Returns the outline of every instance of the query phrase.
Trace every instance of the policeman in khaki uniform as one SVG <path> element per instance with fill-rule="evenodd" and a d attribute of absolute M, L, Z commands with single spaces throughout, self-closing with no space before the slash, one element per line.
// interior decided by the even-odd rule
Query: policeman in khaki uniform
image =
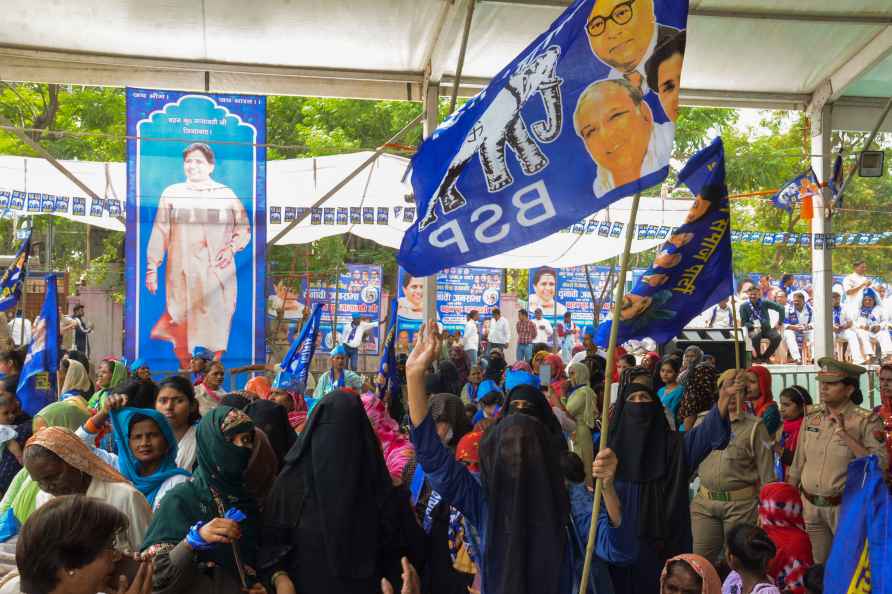
<path fill-rule="evenodd" d="M 730 414 L 731 436 L 727 449 L 714 451 L 699 465 L 700 487 L 691 504 L 691 511 L 694 553 L 701 555 L 713 563 L 720 563 L 727 533 L 738 523 L 757 525 L 759 494 L 762 485 L 774 481 L 772 441 L 761 419 L 745 411 L 743 400 L 745 389 L 742 384 L 744 372 L 731 369 L 723 373 L 719 380 L 719 391 L 734 391 Z M 701 423 L 707 413 L 700 413 L 697 424 Z"/>
<path fill-rule="evenodd" d="M 805 525 L 812 544 L 815 564 L 826 562 L 837 526 L 839 511 L 849 463 L 854 459 L 869 455 L 879 455 L 881 466 L 885 468 L 888 462 L 882 443 L 876 437 L 883 427 L 878 415 L 859 406 L 863 399 L 860 389 L 860 375 L 867 371 L 862 367 L 825 357 L 817 361 L 822 370 L 816 375 L 820 388 L 821 403 L 807 413 L 800 431 L 793 462 L 789 469 L 788 482 L 801 490 Z"/>

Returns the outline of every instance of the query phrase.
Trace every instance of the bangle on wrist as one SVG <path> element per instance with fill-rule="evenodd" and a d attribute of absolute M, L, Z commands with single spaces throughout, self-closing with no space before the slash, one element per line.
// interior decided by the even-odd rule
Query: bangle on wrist
<path fill-rule="evenodd" d="M 280 570 L 275 572 L 272 576 L 270 580 L 270 583 L 274 589 L 276 587 L 276 583 L 279 577 L 285 576 L 288 577 L 288 573 L 284 570 Z"/>

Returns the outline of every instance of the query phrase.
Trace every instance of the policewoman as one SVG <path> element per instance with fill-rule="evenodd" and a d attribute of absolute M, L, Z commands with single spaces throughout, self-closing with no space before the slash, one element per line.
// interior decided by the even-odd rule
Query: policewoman
<path fill-rule="evenodd" d="M 746 411 L 743 400 L 745 391 L 743 384 L 744 372 L 731 369 L 723 373 L 718 382 L 719 392 L 731 392 L 731 404 L 729 415 L 731 426 L 731 436 L 729 444 L 724 450 L 713 450 L 699 466 L 700 486 L 691 504 L 691 513 L 694 553 L 701 555 L 715 565 L 723 559 L 722 553 L 727 534 L 738 523 L 756 525 L 758 514 L 758 498 L 761 486 L 774 481 L 772 441 L 761 419 Z M 701 424 L 708 413 L 700 413 L 696 425 Z"/>
<path fill-rule="evenodd" d="M 800 489 L 803 501 L 805 525 L 812 544 L 815 563 L 825 563 L 836 530 L 848 466 L 852 460 L 869 455 L 879 455 L 882 468 L 887 467 L 888 461 L 882 444 L 876 436 L 883 426 L 878 415 L 859 406 L 864 399 L 860 389 L 860 376 L 867 370 L 859 366 L 825 357 L 818 360 L 820 368 L 816 378 L 819 383 L 821 403 L 806 414 L 799 436 L 795 455 L 789 471 L 788 482 Z"/>

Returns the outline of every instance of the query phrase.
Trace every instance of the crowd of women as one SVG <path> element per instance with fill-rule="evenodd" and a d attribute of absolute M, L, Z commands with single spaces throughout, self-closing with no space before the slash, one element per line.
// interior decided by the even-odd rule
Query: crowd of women
<path fill-rule="evenodd" d="M 810 473 L 810 466 L 826 463 L 801 452 L 811 397 L 802 387 L 785 390 L 775 405 L 767 368 L 719 373 L 697 352 L 625 362 L 611 370 L 590 343 L 565 366 L 561 356 L 544 351 L 509 367 L 497 348 L 471 367 L 462 349 L 444 349 L 435 325 L 424 327 L 412 352 L 399 360 L 399 387 L 380 376 L 357 387 L 340 380 L 344 353 L 332 352 L 331 390 L 312 399 L 257 375 L 239 392 L 223 393 L 223 369 L 208 352 L 194 352 L 191 371 L 155 382 L 145 363 L 104 359 L 92 375 L 89 362 L 75 351 L 66 355 L 60 370 L 60 398 L 31 419 L 22 413 L 14 391 L 22 360 L 15 352 L 1 355 L 0 429 L 9 428 L 0 462 L 0 564 L 6 563 L 0 594 L 295 593 L 569 593 L 578 592 L 591 522 L 597 526 L 588 593 L 820 592 L 824 542 L 810 523 L 806 488 L 831 501 L 812 477 L 832 475 L 826 468 Z M 838 417 L 861 393 L 827 371 L 821 397 Z M 602 416 L 604 375 L 616 373 L 618 397 Z M 857 435 L 849 458 L 877 451 Z M 603 486 L 599 516 L 592 518 L 596 481 Z M 610 424 L 608 447 L 599 449 L 601 426 Z"/>

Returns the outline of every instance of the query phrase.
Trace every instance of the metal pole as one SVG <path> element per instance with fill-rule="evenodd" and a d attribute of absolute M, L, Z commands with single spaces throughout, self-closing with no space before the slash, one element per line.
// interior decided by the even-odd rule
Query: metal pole
<path fill-rule="evenodd" d="M 424 118 L 424 129 L 423 133 L 425 138 L 429 137 L 437 127 L 438 121 L 439 83 L 430 82 L 427 86 L 427 92 L 424 98 L 424 106 L 422 114 Z M 437 273 L 424 278 L 424 319 L 426 324 L 430 321 L 438 321 L 436 305 L 437 281 Z"/>
<path fill-rule="evenodd" d="M 300 216 L 298 217 L 283 229 L 268 242 L 268 246 L 274 245 L 283 237 L 306 218 L 310 214 L 312 210 L 319 207 L 346 185 L 357 175 L 377 159 L 380 155 L 384 153 L 386 146 L 395 142 L 422 120 L 425 114 L 422 112 L 402 129 L 384 143 L 367 159 L 337 184 L 327 192 Z"/>
<path fill-rule="evenodd" d="M 633 199 L 629 220 L 627 224 L 624 251 L 622 255 L 620 273 L 615 291 L 615 296 L 608 347 L 604 389 L 600 414 L 601 424 L 601 430 L 599 450 L 604 450 L 607 446 L 607 439 L 609 427 L 609 418 L 607 412 L 609 407 L 612 381 L 612 371 L 615 360 L 615 354 L 625 280 L 629 265 L 629 258 L 641 193 L 636 193 Z M 579 592 L 587 592 L 590 571 L 595 541 L 603 487 L 603 482 L 599 477 L 595 484 L 594 500 L 582 577 Z"/>
<path fill-rule="evenodd" d="M 734 333 L 733 337 L 735 357 L 735 368 L 738 372 L 741 367 L 740 349 L 738 337 L 739 336 L 740 330 L 736 308 L 735 293 L 733 283 L 732 284 L 731 305 L 731 309 Z"/>
<path fill-rule="evenodd" d="M 468 40 L 474 12 L 475 8 L 476 0 L 468 0 L 468 4 L 457 64 L 450 101 L 449 112 L 450 114 L 454 112 L 462 76 L 463 66 L 466 54 Z"/>

